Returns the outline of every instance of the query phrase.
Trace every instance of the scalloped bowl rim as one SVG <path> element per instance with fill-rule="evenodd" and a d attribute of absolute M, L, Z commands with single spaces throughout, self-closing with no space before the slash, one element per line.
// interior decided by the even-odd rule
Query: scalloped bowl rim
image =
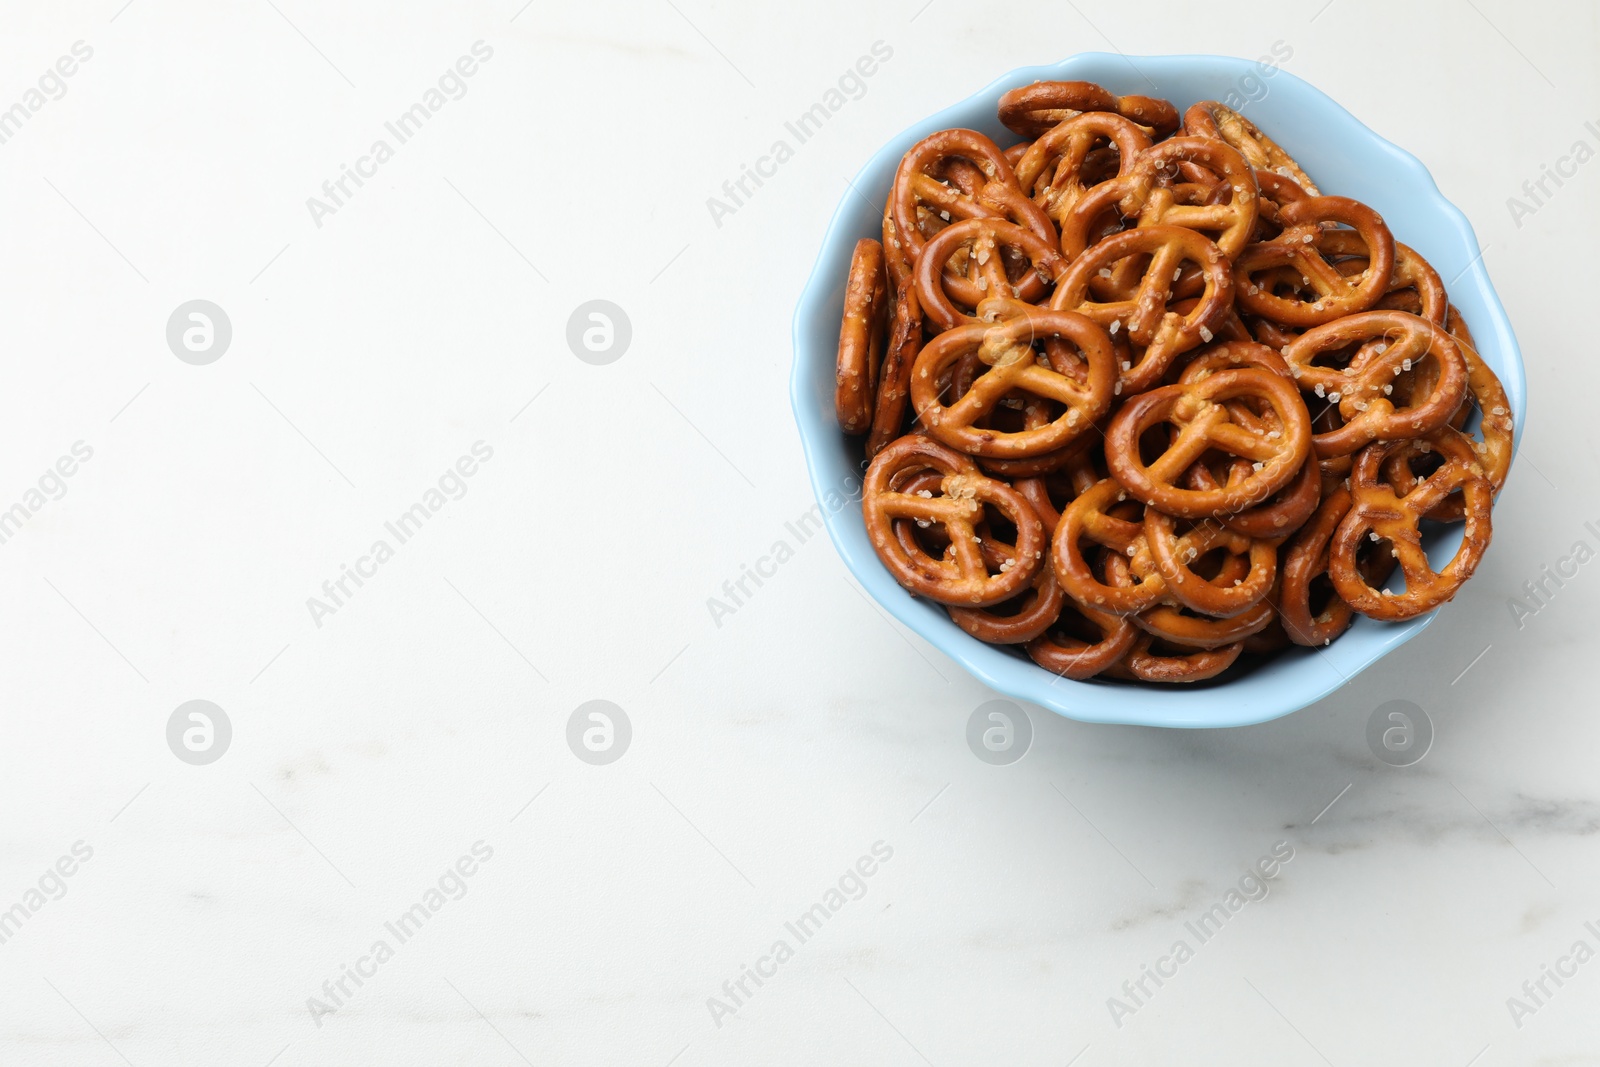
<path fill-rule="evenodd" d="M 898 160 L 913 143 L 937 130 L 961 125 L 1015 140 L 996 120 L 994 104 L 1004 90 L 1047 78 L 1098 81 L 1114 92 L 1166 96 L 1182 110 L 1197 99 L 1224 99 L 1230 89 L 1242 95 L 1250 76 L 1266 95 L 1240 106 L 1316 177 L 1326 192 L 1355 196 L 1396 221 L 1396 238 L 1418 249 L 1439 271 L 1479 344 L 1479 351 L 1505 384 L 1520 444 L 1525 428 L 1526 381 L 1522 359 L 1508 318 L 1491 284 L 1475 234 L 1464 214 L 1444 197 L 1421 160 L 1376 134 L 1318 88 L 1280 68 L 1265 76 L 1258 61 L 1202 55 L 1136 57 L 1093 52 L 1077 54 L 1057 64 L 1018 68 L 996 79 L 973 95 L 907 128 L 874 153 L 842 195 L 794 315 L 791 399 L 815 496 L 831 539 L 849 570 L 875 601 L 991 689 L 1081 721 L 1187 728 L 1240 726 L 1284 716 L 1326 697 L 1433 623 L 1438 611 L 1395 625 L 1360 619 L 1337 642 L 1318 650 L 1294 648 L 1225 685 L 1151 687 L 1062 679 L 1009 650 L 983 644 L 954 625 L 939 607 L 908 594 L 881 565 L 866 536 L 857 501 L 831 506 L 852 485 L 859 486 L 860 465 L 832 415 L 832 380 L 844 275 L 857 238 L 877 235 L 881 203 Z M 1436 567 L 1448 559 L 1460 537 L 1447 532 L 1428 543 Z M 1319 144 L 1304 140 L 1308 129 L 1320 131 Z M 1294 122 L 1273 115 L 1287 107 Z M 1204 95 L 1186 91 L 1203 84 Z"/>

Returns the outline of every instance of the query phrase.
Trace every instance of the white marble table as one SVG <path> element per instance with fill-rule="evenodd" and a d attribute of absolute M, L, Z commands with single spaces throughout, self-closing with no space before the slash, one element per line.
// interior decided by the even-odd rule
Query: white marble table
<path fill-rule="evenodd" d="M 0 765 L 0 1062 L 31 1065 L 602 1064 L 1600 1064 L 1600 799 L 1594 627 L 1600 564 L 1585 563 L 1529 618 L 1510 602 L 1598 527 L 1593 326 L 1600 119 L 1595 13 L 1584 3 L 1294 3 L 1095 5 L 605 3 L 346 4 L 100 0 L 10 9 L 0 47 L 1 292 L 0 509 L 19 504 L 0 549 L 6 727 Z M 846 178 L 889 135 L 1013 67 L 1112 46 L 1131 52 L 1272 53 L 1424 161 L 1472 220 L 1529 360 L 1531 415 L 1486 564 L 1436 626 L 1328 700 L 1282 721 L 1220 733 L 1089 727 L 1031 708 L 1032 750 L 1012 766 L 981 763 L 964 742 L 968 716 L 994 694 L 862 600 L 825 537 L 795 539 L 786 527 L 812 504 L 786 396 L 791 308 Z M 1436 730 L 1426 759 L 1391 768 L 1368 750 L 1368 717 L 1391 699 L 1419 704 Z M 198 699 L 223 709 L 232 739 L 214 763 L 182 762 L 166 740 L 174 709 Z M 595 699 L 621 707 L 632 733 L 622 758 L 592 766 L 568 746 L 569 717 Z M 589 300 L 613 301 L 632 323 L 627 351 L 608 364 L 576 358 L 568 318 Z M 795 551 L 729 615 L 706 606 L 780 538 Z M 874 70 L 803 143 L 788 129 L 866 56 Z M 167 320 L 192 299 L 223 309 L 232 338 L 203 332 L 170 349 Z M 1546 164 L 1568 174 L 1531 201 Z"/>

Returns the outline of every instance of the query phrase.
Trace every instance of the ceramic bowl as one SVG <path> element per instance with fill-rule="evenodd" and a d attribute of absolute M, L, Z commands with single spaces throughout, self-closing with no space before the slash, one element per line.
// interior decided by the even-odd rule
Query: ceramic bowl
<path fill-rule="evenodd" d="M 1514 333 L 1488 276 L 1474 231 L 1461 211 L 1444 198 L 1421 161 L 1373 132 L 1321 91 L 1284 70 L 1272 70 L 1254 61 L 1218 56 L 1127 56 L 1086 52 L 1054 65 L 1015 69 L 962 102 L 940 111 L 890 139 L 863 167 L 843 194 L 795 313 L 791 399 L 812 481 L 832 541 L 860 585 L 891 614 L 994 690 L 1078 720 L 1188 728 L 1236 726 L 1274 719 L 1323 698 L 1414 637 L 1435 619 L 1437 611 L 1400 624 L 1360 619 L 1342 636 L 1324 649 L 1292 648 L 1242 675 L 1213 683 L 1166 686 L 1063 679 L 1031 662 L 1020 650 L 986 645 L 957 628 L 939 605 L 909 595 L 882 566 L 868 539 L 857 500 L 841 505 L 841 491 L 860 484 L 862 443 L 841 433 L 833 413 L 834 372 L 844 284 L 853 245 L 860 237 L 881 235 L 881 213 L 898 161 L 914 143 L 940 128 L 965 127 L 983 131 L 1003 147 L 1018 140 L 995 117 L 1001 93 L 1037 80 L 1089 80 L 1116 92 L 1164 97 L 1182 112 L 1199 99 L 1233 102 L 1299 161 L 1324 192 L 1354 197 L 1380 211 L 1398 239 L 1416 249 L 1437 269 L 1510 399 L 1519 439 L 1525 427 L 1526 378 Z M 1433 531 L 1427 547 L 1436 567 L 1448 561 L 1460 539 L 1459 526 Z"/>

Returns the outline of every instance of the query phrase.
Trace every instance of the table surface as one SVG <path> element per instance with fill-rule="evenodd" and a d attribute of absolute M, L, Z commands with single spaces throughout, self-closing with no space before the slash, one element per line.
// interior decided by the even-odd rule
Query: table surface
<path fill-rule="evenodd" d="M 1574 2 L 1106 4 L 627 4 L 238 3 L 104 0 L 12 9 L 0 50 L 5 390 L 0 394 L 1 690 L 10 698 L 0 759 L 0 1061 L 33 1064 L 714 1064 L 1600 1064 L 1600 828 L 1593 622 L 1600 600 L 1593 332 L 1600 111 L 1597 8 Z M 1531 410 L 1486 561 L 1436 625 L 1324 702 L 1263 726 L 1207 733 L 1085 726 L 1034 708 L 1008 710 L 1031 744 L 1019 762 L 983 762 L 966 739 L 992 694 L 862 596 L 826 540 L 796 526 L 813 504 L 787 402 L 790 316 L 830 215 L 862 160 L 898 130 L 1012 69 L 1088 49 L 1273 56 L 1421 159 L 1472 221 L 1527 358 Z M 1403 700 L 1426 755 L 1391 767 L 1367 740 Z"/>

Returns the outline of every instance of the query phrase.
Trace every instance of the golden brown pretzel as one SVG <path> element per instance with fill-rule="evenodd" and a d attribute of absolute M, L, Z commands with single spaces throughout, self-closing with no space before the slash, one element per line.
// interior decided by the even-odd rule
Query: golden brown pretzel
<path fill-rule="evenodd" d="M 863 488 L 863 511 L 869 537 L 881 561 L 902 586 L 939 603 L 985 608 L 1009 599 L 1029 585 L 1043 563 L 1045 543 L 1042 525 L 1024 498 L 1007 484 L 983 476 L 970 459 L 922 435 L 906 435 L 880 452 L 869 467 Z M 1014 556 L 991 575 L 975 530 L 984 519 L 984 505 L 994 507 L 1017 528 Z M 951 543 L 945 559 L 936 561 L 907 552 L 895 533 L 894 522 L 900 518 L 940 525 Z M 895 488 L 912 475 L 931 468 L 942 474 L 940 494 L 924 496 Z"/>
<path fill-rule="evenodd" d="M 1418 253 L 1406 245 L 1395 242 L 1395 259 L 1388 291 L 1376 304 L 1376 308 L 1405 310 L 1443 326 L 1447 319 L 1448 300 L 1443 281 L 1431 265 Z M 1333 231 L 1326 234 L 1321 244 L 1322 249 L 1329 254 L 1350 256 L 1353 265 L 1365 268 L 1368 262 L 1359 236 L 1350 231 Z"/>
<path fill-rule="evenodd" d="M 937 566 L 951 546 L 951 540 L 943 526 L 924 519 L 895 518 L 891 524 L 896 539 L 907 556 L 925 566 Z M 990 568 L 1007 568 L 1015 563 L 1017 546 L 1005 542 L 994 533 L 987 510 L 974 528 L 983 559 Z M 912 468 L 890 479 L 890 490 L 926 498 L 942 493 L 943 475 L 936 470 Z M 988 612 L 983 609 L 972 609 L 1000 624 L 1014 616 L 1009 612 Z M 1018 609 L 1031 594 L 1025 591 L 997 608 Z M 1033 588 L 1037 589 L 1041 586 L 1036 575 Z M 1050 568 L 1047 562 L 1040 571 Z M 1037 604 L 1033 611 L 1042 610 Z"/>
<path fill-rule="evenodd" d="M 1229 310 L 1234 288 L 1227 258 L 1215 244 L 1195 230 L 1169 226 L 1149 226 L 1108 237 L 1081 254 L 1059 280 L 1050 302 L 1052 308 L 1077 311 L 1106 327 L 1113 336 L 1125 328 L 1130 343 L 1146 346 L 1139 359 L 1123 369 L 1117 393 L 1137 393 L 1156 383 L 1179 354 L 1211 340 L 1214 330 L 1220 328 Z M 1120 261 L 1133 256 L 1148 258 L 1133 298 L 1101 301 L 1091 297 L 1091 282 L 1103 270 L 1109 273 Z M 1200 267 L 1205 287 L 1193 309 L 1181 315 L 1169 306 L 1173 285 L 1186 262 Z"/>
<path fill-rule="evenodd" d="M 1052 561 L 1063 590 L 1085 611 L 1132 617 L 1135 625 L 1168 641 L 1215 648 L 1261 630 L 1271 622 L 1273 608 L 1263 599 L 1276 561 L 1272 544 L 1258 546 L 1213 524 L 1166 538 L 1161 560 L 1152 553 L 1142 524 L 1129 517 L 1120 487 L 1109 478 L 1085 490 L 1063 513 L 1052 540 Z M 1216 550 L 1242 549 L 1227 554 L 1217 575 L 1206 577 L 1193 570 L 1195 563 Z M 1231 617 L 1222 620 L 1186 614 L 1192 604 L 1203 604 Z M 1084 552 L 1084 542 L 1101 546 L 1100 577 Z M 1152 508 L 1143 510 L 1145 524 L 1151 522 Z M 1182 584 L 1184 596 L 1174 596 L 1173 586 Z"/>
<path fill-rule="evenodd" d="M 911 284 L 913 258 L 910 250 L 902 240 L 893 217 L 894 202 L 892 196 L 885 205 L 881 223 L 881 241 L 884 251 L 887 280 L 892 298 L 901 289 Z"/>
<path fill-rule="evenodd" d="M 1008 91 L 1000 97 L 997 116 L 1005 126 L 1021 136 L 1035 138 L 1064 121 L 1084 112 L 1114 112 L 1131 121 L 1148 128 L 1155 137 L 1164 137 L 1178 128 L 1179 116 L 1172 104 L 1165 100 L 1135 95 L 1118 97 L 1097 84 L 1085 81 L 1042 81 Z"/>
<path fill-rule="evenodd" d="M 1044 633 L 1028 643 L 1026 650 L 1035 663 L 1065 678 L 1081 680 L 1100 674 L 1125 657 L 1140 635 L 1140 630 L 1127 619 L 1086 608 L 1070 600 L 1066 600 L 1057 619 Z"/>
<path fill-rule="evenodd" d="M 1039 637 L 1054 623 L 1061 613 L 1065 597 L 1055 577 L 1053 568 L 1046 559 L 1033 579 L 1030 588 L 1018 597 L 993 609 L 948 606 L 947 610 L 954 622 L 973 637 L 991 644 L 1025 644 Z M 1016 547 L 1000 544 L 991 536 L 985 536 L 983 542 L 986 555 L 994 554 L 1005 560 L 1015 560 Z"/>
<path fill-rule="evenodd" d="M 1114 114 L 1106 112 L 1087 112 L 1060 123 L 1039 137 L 1017 163 L 1015 173 L 1017 182 L 1057 224 L 1063 219 L 1087 189 L 1108 177 L 1093 162 L 1094 153 L 1108 145 L 1116 150 L 1117 174 L 1127 173 L 1139 153 L 1150 146 L 1151 140 L 1139 126 Z"/>
<path fill-rule="evenodd" d="M 1514 428 L 1510 402 L 1500 381 L 1478 353 L 1472 336 L 1458 309 L 1449 304 L 1446 326 L 1456 340 L 1467 365 L 1469 397 L 1462 407 L 1475 403 L 1481 412 L 1480 439 L 1468 438 L 1496 495 L 1504 485 L 1514 453 Z M 1462 512 L 1459 499 L 1450 496 L 1428 516 L 1438 521 L 1460 521 Z"/>
<path fill-rule="evenodd" d="M 1060 223 L 1062 251 L 1073 260 L 1091 244 L 1100 232 L 1102 216 L 1113 209 L 1124 218 L 1137 219 L 1137 226 L 1168 225 L 1205 232 L 1230 260 L 1253 238 L 1257 221 L 1258 191 L 1254 172 L 1239 153 L 1220 140 L 1179 136 L 1140 152 L 1130 169 L 1081 196 Z M 1204 191 L 1198 203 L 1185 203 L 1178 197 L 1173 180 L 1180 164 L 1194 164 L 1213 176 L 1212 188 Z"/>
<path fill-rule="evenodd" d="M 872 425 L 864 450 L 869 460 L 901 434 L 904 427 L 911 369 L 923 338 L 922 313 L 914 292 L 911 254 L 901 240 L 893 218 L 893 195 L 885 204 L 882 222 L 882 239 L 888 286 L 889 313 L 888 332 L 876 392 Z"/>
<path fill-rule="evenodd" d="M 1307 459 L 1289 484 L 1262 504 L 1220 518 L 1220 522 L 1229 530 L 1253 538 L 1280 539 L 1294 532 L 1310 518 L 1320 503 L 1322 492 L 1321 470 L 1313 457 Z M 1236 457 L 1227 467 L 1226 475 L 1219 479 L 1203 460 L 1194 464 L 1186 473 L 1187 488 L 1205 491 L 1214 490 L 1225 484 L 1236 484 L 1249 477 L 1253 469 L 1252 462 Z"/>
<path fill-rule="evenodd" d="M 952 224 L 926 243 L 915 261 L 914 276 L 918 299 L 928 319 L 943 330 L 978 321 L 972 310 L 985 300 L 999 298 L 1030 305 L 1043 298 L 1049 285 L 1065 270 L 1065 262 L 1054 243 L 1003 219 L 975 218 Z M 1015 252 L 1030 264 L 1016 280 L 1008 273 L 1006 252 Z M 959 255 L 966 269 L 965 274 L 950 269 Z"/>
<path fill-rule="evenodd" d="M 1514 435 L 1509 402 L 1498 379 L 1466 340 L 1456 336 L 1467 365 L 1468 396 L 1460 412 L 1465 413 L 1475 404 L 1481 410 L 1480 439 L 1466 435 L 1493 492 L 1497 495 L 1504 484 L 1513 454 Z M 1402 493 L 1410 491 L 1417 479 L 1398 454 L 1385 463 L 1384 477 Z M 1439 522 L 1457 522 L 1463 520 L 1464 510 L 1461 494 L 1451 494 L 1430 511 L 1426 517 Z"/>
<path fill-rule="evenodd" d="M 1476 568 L 1492 537 L 1491 512 L 1493 493 L 1468 440 L 1450 427 L 1440 427 L 1424 437 L 1368 445 L 1357 457 L 1350 477 L 1352 504 L 1329 544 L 1328 572 L 1339 595 L 1355 609 L 1378 620 L 1397 621 L 1418 616 L 1450 600 Z M 1463 540 L 1448 565 L 1435 572 L 1421 544 L 1420 521 L 1447 496 L 1459 490 L 1462 495 L 1464 512 Z M 1374 590 L 1360 570 L 1356 552 L 1367 539 L 1388 543 L 1406 580 L 1404 593 Z M 1431 451 L 1444 461 L 1435 471 L 1418 480 L 1408 491 L 1398 490 L 1381 479 L 1384 461 L 1394 454 L 1420 456 Z"/>
<path fill-rule="evenodd" d="M 1215 138 L 1224 141 L 1240 152 L 1258 170 L 1270 170 L 1293 180 L 1312 196 L 1320 195 L 1316 185 L 1293 158 L 1253 123 L 1237 112 L 1216 101 L 1200 101 L 1185 111 L 1183 128 L 1186 135 Z"/>
<path fill-rule="evenodd" d="M 1347 629 L 1355 616 L 1353 610 L 1332 588 L 1327 591 L 1325 605 L 1313 616 L 1314 585 L 1328 570 L 1328 546 L 1339 524 L 1350 509 L 1351 493 L 1342 486 L 1333 491 L 1322 503 L 1309 523 L 1300 530 L 1287 545 L 1281 570 L 1279 608 L 1285 630 L 1292 643 L 1310 647 L 1327 645 Z"/>
<path fill-rule="evenodd" d="M 1149 551 L 1149 566 L 1162 576 L 1168 594 L 1176 603 L 1195 612 L 1221 619 L 1235 618 L 1260 604 L 1274 585 L 1277 569 L 1276 541 L 1248 538 L 1226 529 L 1213 520 L 1205 520 L 1179 536 L 1173 518 L 1152 507 L 1145 508 L 1143 530 Z M 1193 569 L 1194 564 L 1216 550 L 1226 551 L 1246 565 L 1240 571 L 1226 570 L 1222 585 Z M 1228 643 L 1244 634 L 1236 634 L 1212 645 Z M 1135 559 L 1132 565 L 1137 572 L 1141 560 Z"/>
<path fill-rule="evenodd" d="M 909 397 L 910 376 L 923 339 L 923 327 L 920 307 L 913 288 L 907 284 L 896 292 L 890 311 L 888 336 L 876 395 L 873 422 L 865 450 L 869 460 L 900 435 L 905 424 L 905 411 Z"/>
<path fill-rule="evenodd" d="M 875 391 L 885 338 L 884 329 L 887 306 L 883 245 L 870 238 L 861 238 L 855 247 L 846 286 L 837 361 L 835 402 L 838 421 L 846 434 L 861 434 L 870 428 L 874 407 Z"/>
<path fill-rule="evenodd" d="M 1244 647 L 1244 641 L 1214 649 L 1193 649 L 1161 641 L 1154 635 L 1146 633 L 1139 638 L 1122 661 L 1104 673 L 1109 676 L 1164 683 L 1189 683 L 1213 678 L 1222 673 L 1237 660 Z"/>
<path fill-rule="evenodd" d="M 1002 218 L 1024 227 L 1051 244 L 1056 239 L 1052 223 L 1043 211 L 1024 193 L 1002 151 L 987 137 L 973 130 L 955 129 L 936 132 L 913 146 L 903 158 L 896 173 L 890 201 L 895 233 L 913 269 L 928 235 L 924 228 L 936 229 L 943 223 L 975 218 Z M 985 182 L 981 187 L 975 185 L 978 176 Z"/>
<path fill-rule="evenodd" d="M 1314 436 L 1317 455 L 1324 458 L 1352 453 L 1373 441 L 1417 437 L 1446 424 L 1460 406 L 1466 390 L 1466 361 L 1456 340 L 1443 329 L 1425 319 L 1401 311 L 1379 310 L 1356 313 L 1307 331 L 1282 351 L 1301 388 L 1336 404 L 1344 425 Z M 1434 374 L 1427 394 L 1398 400 L 1392 386 L 1398 376 L 1427 360 Z M 1326 367 L 1315 362 L 1320 355 L 1359 344 L 1357 352 L 1344 368 Z"/>
<path fill-rule="evenodd" d="M 1247 638 L 1266 628 L 1275 619 L 1275 607 L 1263 598 L 1245 612 L 1230 618 L 1220 619 L 1191 614 L 1174 605 L 1162 604 L 1131 617 L 1131 621 L 1143 631 L 1169 643 L 1197 649 L 1216 649 Z"/>
<path fill-rule="evenodd" d="M 911 565 L 928 573 L 949 572 L 955 553 L 951 533 L 941 519 L 910 515 L 890 517 L 889 526 L 900 553 Z M 938 467 L 926 465 L 926 457 L 919 458 L 914 454 L 924 451 L 919 447 L 913 449 L 913 460 L 901 464 L 898 470 L 887 475 L 887 487 L 890 492 L 927 501 L 943 496 L 945 475 Z M 986 568 L 1005 573 L 1022 562 L 1017 545 L 1003 542 L 992 530 L 990 519 L 992 511 L 1006 523 L 1010 522 L 1009 513 L 985 507 L 973 526 L 972 540 L 978 547 L 978 554 Z M 914 440 L 938 446 L 921 435 L 910 435 L 894 444 L 905 449 L 903 442 Z M 1009 602 L 1014 606 L 1025 592 Z"/>
<path fill-rule="evenodd" d="M 1241 309 L 1283 325 L 1307 328 L 1370 308 L 1388 292 L 1395 256 L 1393 236 L 1377 211 L 1345 197 L 1319 196 L 1289 203 L 1278 211 L 1285 230 L 1272 240 L 1247 246 L 1234 262 L 1237 301 Z M 1347 278 L 1325 258 L 1323 248 L 1330 232 L 1324 223 L 1349 225 L 1357 232 L 1370 263 L 1359 277 Z M 1276 294 L 1266 274 L 1289 267 L 1303 277 L 1304 286 L 1315 294 L 1314 300 Z"/>
<path fill-rule="evenodd" d="M 1374 310 L 1399 310 L 1428 320 L 1440 326 L 1447 326 L 1450 308 L 1442 279 L 1426 260 L 1406 245 L 1396 242 L 1395 260 L 1388 291 L 1374 306 Z M 1364 273 L 1369 263 L 1360 237 L 1349 230 L 1327 232 L 1319 245 L 1326 254 L 1335 256 L 1335 266 L 1346 278 Z M 1457 414 L 1456 420 L 1465 419 L 1465 405 Z M 1429 382 L 1423 392 L 1432 389 Z"/>
<path fill-rule="evenodd" d="M 1121 561 L 1148 553 L 1142 526 L 1142 515 L 1137 506 L 1122 508 L 1129 496 L 1114 479 L 1106 478 L 1081 493 L 1062 513 L 1052 538 L 1052 562 L 1062 589 L 1082 607 L 1120 616 L 1133 615 L 1157 604 L 1166 594 L 1166 585 L 1154 567 L 1145 568 L 1143 574 L 1136 575 Z M 1084 542 L 1106 549 L 1106 559 L 1101 561 L 1107 577 L 1096 575 L 1091 556 L 1084 553 Z M 1116 512 L 1133 510 L 1137 518 Z"/>
<path fill-rule="evenodd" d="M 1110 337 L 1089 319 L 1075 313 L 1028 308 L 994 324 L 976 323 L 943 332 L 922 350 L 912 374 L 911 393 L 918 415 L 930 433 L 944 443 L 973 456 L 1017 459 L 1040 456 L 1066 448 L 1083 434 L 1093 432 L 1093 423 L 1110 408 L 1116 371 Z M 1011 432 L 980 427 L 978 423 L 1017 390 L 1062 405 L 1062 414 L 1046 424 Z M 1031 346 L 1047 337 L 1066 338 L 1082 352 L 1088 368 L 1081 382 L 1060 365 L 1039 365 L 1048 361 Z M 947 406 L 940 399 L 940 383 L 959 360 L 974 355 L 984 369 L 955 401 Z"/>
<path fill-rule="evenodd" d="M 1258 206 L 1258 240 L 1269 240 L 1279 234 L 1283 227 L 1281 208 L 1291 203 L 1308 198 L 1310 194 L 1291 178 L 1268 169 L 1254 168 L 1260 195 Z"/>
<path fill-rule="evenodd" d="M 1311 425 L 1305 407 L 1292 383 L 1270 371 L 1255 367 L 1217 371 L 1199 380 L 1154 389 L 1129 399 L 1108 424 L 1105 442 L 1107 463 L 1114 478 L 1134 497 L 1173 516 L 1197 519 L 1224 516 L 1261 504 L 1293 479 L 1311 454 Z M 1178 483 L 1182 475 L 1211 448 L 1249 460 L 1255 465 L 1249 476 L 1211 491 L 1183 488 Z M 1245 399 L 1268 405 L 1281 428 L 1278 437 L 1259 436 L 1239 424 L 1237 410 L 1226 401 Z M 1145 432 L 1165 422 L 1176 431 L 1157 459 L 1147 463 L 1140 449 Z"/>
<path fill-rule="evenodd" d="M 953 621 L 972 636 L 992 644 L 1022 644 L 1040 635 L 1060 614 L 1064 597 L 1049 565 L 1046 561 L 1034 577 L 1031 587 L 1012 599 L 991 608 L 945 606 Z M 951 544 L 943 529 L 926 522 L 897 519 L 893 524 L 897 540 L 908 556 L 923 566 L 937 566 L 937 558 L 928 551 L 927 541 L 942 554 Z M 986 520 L 976 526 L 982 556 L 988 566 L 1005 568 L 1015 564 L 1018 550 L 1015 545 L 1005 543 L 995 536 Z M 930 496 L 941 490 L 943 475 L 930 470 L 891 480 L 891 487 L 902 493 Z"/>
<path fill-rule="evenodd" d="M 1282 538 L 1300 527 L 1315 512 L 1321 497 L 1321 479 L 1318 465 L 1309 458 L 1288 486 L 1262 504 L 1221 518 L 1224 525 L 1237 533 L 1260 538 Z M 1292 380 L 1291 370 L 1280 354 L 1268 347 L 1251 341 L 1231 339 L 1202 348 L 1185 360 L 1175 381 L 1182 383 L 1199 381 L 1220 370 L 1236 367 L 1258 367 Z M 1238 483 L 1253 473 L 1253 462 L 1237 457 L 1215 472 L 1204 456 L 1185 472 L 1188 488 L 1211 491 L 1226 482 Z M 1257 412 L 1241 401 L 1230 403 L 1230 417 L 1255 435 L 1274 440 L 1281 436 L 1283 429 L 1269 411 Z"/>

